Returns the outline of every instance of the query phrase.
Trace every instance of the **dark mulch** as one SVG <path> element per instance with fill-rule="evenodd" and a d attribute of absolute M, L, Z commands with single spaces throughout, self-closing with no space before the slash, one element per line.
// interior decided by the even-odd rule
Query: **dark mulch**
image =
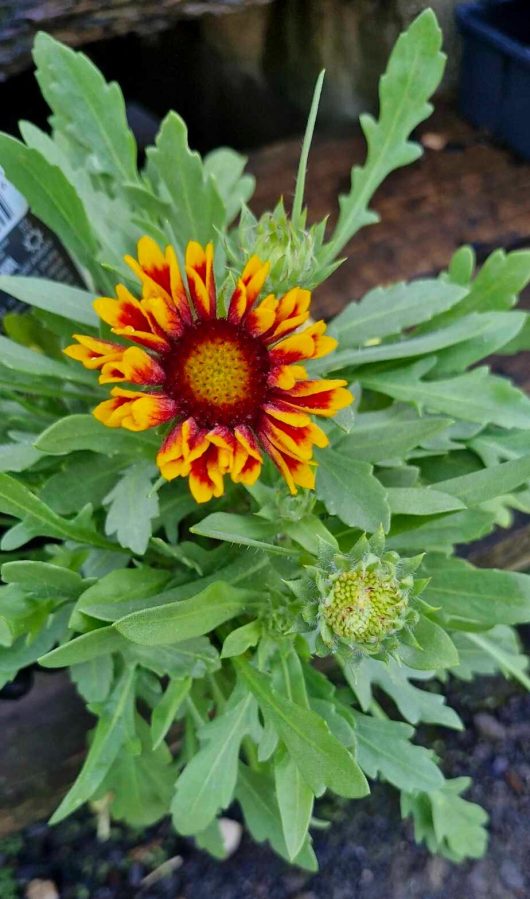
<path fill-rule="evenodd" d="M 425 849 L 414 844 L 409 825 L 400 821 L 396 792 L 378 783 L 369 799 L 358 803 L 324 803 L 319 812 L 334 819 L 330 831 L 315 831 L 315 846 L 322 870 L 314 876 L 288 867 L 267 848 L 244 838 L 240 849 L 226 863 L 219 863 L 193 847 L 192 843 L 176 837 L 167 821 L 142 833 L 114 825 L 109 841 L 97 842 L 93 819 L 85 812 L 53 829 L 40 822 L 28 828 L 20 835 L 0 841 L 0 899 L 13 899 L 27 895 L 28 884 L 38 879 L 55 883 L 61 899 L 271 899 L 479 899 L 526 899 L 530 892 L 530 697 L 499 678 L 484 678 L 471 685 L 451 684 L 450 698 L 467 725 L 464 734 L 431 729 L 419 735 L 441 755 L 447 776 L 473 774 L 474 785 L 469 797 L 482 804 L 491 815 L 489 852 L 485 859 L 457 866 L 429 855 Z M 176 856 L 181 856 L 181 864 L 152 884 L 143 882 L 148 874 Z"/>

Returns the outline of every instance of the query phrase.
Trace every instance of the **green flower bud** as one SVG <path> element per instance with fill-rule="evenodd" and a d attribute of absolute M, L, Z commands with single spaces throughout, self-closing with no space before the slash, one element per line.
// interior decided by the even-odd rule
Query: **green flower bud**
<path fill-rule="evenodd" d="M 321 268 L 316 258 L 323 242 L 325 222 L 310 228 L 305 227 L 305 221 L 295 226 L 287 214 L 281 200 L 272 213 L 266 212 L 257 221 L 248 210 L 244 210 L 239 227 L 239 245 L 246 256 L 254 254 L 269 261 L 271 266 L 270 279 L 276 293 L 280 293 L 296 284 L 310 289 L 323 278 L 320 274 L 315 282 L 314 274 Z M 227 252 L 231 255 L 229 246 Z"/>
<path fill-rule="evenodd" d="M 309 627 L 307 634 L 310 644 L 318 654 L 347 650 L 357 657 L 364 655 L 388 656 L 397 652 L 403 629 L 410 631 L 418 619 L 416 598 L 426 584 L 425 580 L 413 578 L 413 573 L 420 564 L 422 556 L 409 559 L 400 558 L 397 553 L 385 550 L 384 532 L 380 530 L 369 539 L 364 535 L 347 555 L 330 546 L 323 544 L 316 564 L 306 567 L 305 577 L 298 582 L 297 595 L 302 602 L 300 617 Z"/>
<path fill-rule="evenodd" d="M 408 606 L 408 591 L 402 590 L 396 578 L 386 573 L 382 566 L 365 570 L 361 565 L 352 570 L 335 575 L 332 588 L 322 607 L 323 616 L 330 629 L 339 637 L 359 643 L 375 644 L 400 630 L 404 622 L 403 614 Z"/>

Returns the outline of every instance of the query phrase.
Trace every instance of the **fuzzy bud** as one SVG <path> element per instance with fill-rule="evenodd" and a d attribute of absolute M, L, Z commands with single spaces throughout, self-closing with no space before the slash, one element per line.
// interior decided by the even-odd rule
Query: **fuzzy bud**
<path fill-rule="evenodd" d="M 364 570 L 361 565 L 352 570 L 343 572 L 335 577 L 331 591 L 323 604 L 323 617 L 331 631 L 338 636 L 357 643 L 376 644 L 400 630 L 404 622 L 403 614 L 408 607 L 408 595 L 400 586 L 396 578 L 388 575 L 379 566 Z"/>
<path fill-rule="evenodd" d="M 380 529 L 369 538 L 362 536 L 348 554 L 343 553 L 331 545 L 322 543 L 316 564 L 307 566 L 305 577 L 298 582 L 297 595 L 302 601 L 300 617 L 306 625 L 306 633 L 313 635 L 309 639 L 316 653 L 324 655 L 330 652 L 352 652 L 356 658 L 366 655 L 386 656 L 395 654 L 402 638 L 411 632 L 418 620 L 418 595 L 426 585 L 425 579 L 416 579 L 413 574 L 421 563 L 422 556 L 405 559 L 393 551 L 385 551 L 385 534 Z"/>

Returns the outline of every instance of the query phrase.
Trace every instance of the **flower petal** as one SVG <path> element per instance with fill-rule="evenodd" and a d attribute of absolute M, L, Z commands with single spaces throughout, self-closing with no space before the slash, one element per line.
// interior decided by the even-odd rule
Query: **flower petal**
<path fill-rule="evenodd" d="M 267 383 L 270 388 L 276 388 L 280 390 L 288 390 L 294 386 L 297 381 L 307 379 L 307 371 L 303 366 L 295 365 L 280 365 L 271 369 L 268 376 Z"/>
<path fill-rule="evenodd" d="M 190 490 L 195 500 L 199 503 L 205 503 L 213 497 L 218 497 L 222 495 L 224 491 L 223 477 L 225 472 L 219 462 L 219 452 L 216 447 L 210 445 L 207 451 L 199 458 L 192 462 L 189 478 L 189 482 Z"/>
<path fill-rule="evenodd" d="M 264 416 L 260 424 L 259 432 L 261 438 L 265 435 L 269 441 L 282 453 L 297 459 L 309 461 L 313 454 L 313 446 L 325 447 L 329 442 L 327 437 L 321 429 L 311 421 L 305 426 L 297 427 L 284 422 L 272 421 L 268 416 Z"/>
<path fill-rule="evenodd" d="M 275 317 L 275 325 L 266 336 L 268 344 L 273 342 L 295 330 L 309 318 L 309 307 L 311 299 L 311 295 L 310 291 L 296 287 L 286 293 L 278 302 Z"/>
<path fill-rule="evenodd" d="M 215 317 L 216 311 L 216 292 L 213 268 L 213 243 L 208 243 L 204 250 L 200 244 L 194 241 L 189 241 L 186 251 L 186 273 L 191 297 L 197 314 L 199 318 L 206 319 Z"/>
<path fill-rule="evenodd" d="M 292 408 L 304 413 L 321 415 L 327 417 L 333 416 L 337 411 L 350 405 L 353 401 L 353 396 L 349 390 L 344 389 L 347 382 L 343 380 L 324 380 L 309 380 L 299 381 L 289 390 L 282 392 L 280 401 L 282 408 Z"/>
<path fill-rule="evenodd" d="M 99 369 L 107 363 L 120 360 L 126 348 L 119 344 L 85 335 L 80 335 L 74 334 L 73 337 L 79 342 L 65 348 L 63 351 L 68 357 L 80 362 L 88 369 Z"/>
<path fill-rule="evenodd" d="M 135 273 L 142 283 L 143 298 L 161 297 L 170 302 L 176 308 L 181 319 L 186 322 L 191 322 L 191 311 L 175 252 L 172 246 L 166 246 L 164 253 L 152 238 L 145 236 L 138 243 L 138 261 L 130 256 L 125 256 L 125 261 Z"/>
<path fill-rule="evenodd" d="M 240 323 L 259 295 L 268 276 L 270 269 L 270 263 L 264 262 L 254 254 L 248 261 L 238 281 L 229 303 L 228 314 L 228 320 L 236 324 Z"/>
<path fill-rule="evenodd" d="M 94 416 L 108 427 L 121 427 L 134 431 L 140 431 L 155 427 L 167 421 L 176 414 L 177 408 L 175 401 L 162 394 L 148 394 L 116 388 L 112 388 L 112 399 L 100 403 L 93 411 Z"/>
<path fill-rule="evenodd" d="M 93 304 L 94 308 L 99 317 L 113 328 L 132 328 L 139 331 L 148 331 L 150 326 L 148 320 L 143 311 L 140 301 L 133 296 L 122 284 L 116 286 L 117 299 L 98 297 Z"/>
<path fill-rule="evenodd" d="M 322 320 L 300 332 L 287 337 L 273 347 L 270 351 L 270 356 L 273 364 L 288 364 L 305 359 L 318 358 L 332 351 L 337 346 L 337 341 L 333 338 L 325 336 L 326 325 Z"/>
<path fill-rule="evenodd" d="M 124 351 L 121 359 L 107 362 L 103 366 L 99 380 L 101 384 L 119 381 L 127 381 L 134 384 L 157 385 L 163 384 L 166 379 L 165 371 L 156 360 L 143 350 L 137 347 L 129 347 Z"/>
<path fill-rule="evenodd" d="M 181 475 L 189 475 L 191 463 L 200 457 L 208 448 L 210 444 L 206 438 L 206 430 L 199 427 L 194 419 L 190 417 L 175 426 L 165 439 L 157 456 L 157 463 L 163 477 L 169 480 Z"/>
<path fill-rule="evenodd" d="M 162 337 L 166 336 L 175 339 L 181 336 L 186 326 L 186 322 L 182 319 L 177 308 L 171 299 L 163 296 L 153 296 L 144 298 L 142 302 L 142 308 L 148 318 L 152 331 Z"/>
<path fill-rule="evenodd" d="M 314 489 L 315 483 L 315 462 L 311 465 L 306 462 L 294 458 L 277 450 L 273 444 L 264 436 L 261 439 L 268 454 L 280 471 L 286 481 L 290 491 L 293 495 L 297 493 L 297 486 Z"/>
<path fill-rule="evenodd" d="M 122 328 L 112 328 L 113 332 L 118 336 L 123 336 L 130 340 L 156 352 L 163 354 L 168 352 L 170 348 L 170 343 L 159 334 L 155 334 L 150 331 L 138 331 L 131 327 L 126 327 Z"/>

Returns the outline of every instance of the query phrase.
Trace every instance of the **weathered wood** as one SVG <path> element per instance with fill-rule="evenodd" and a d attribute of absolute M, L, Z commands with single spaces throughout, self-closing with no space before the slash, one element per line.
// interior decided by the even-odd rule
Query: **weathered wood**
<path fill-rule="evenodd" d="M 200 16 L 206 13 L 216 15 L 240 9 L 245 6 L 269 3 L 271 0 L 123 0 L 111 3 L 107 0 L 0 0 L 0 80 L 31 66 L 31 48 L 35 33 L 39 30 L 44 30 L 71 46 L 80 46 L 96 41 L 131 33 L 149 36 L 167 29 L 180 19 Z"/>
<path fill-rule="evenodd" d="M 481 258 L 493 247 L 530 246 L 530 166 L 517 164 L 509 154 L 487 142 L 460 121 L 450 109 L 441 109 L 423 130 L 432 136 L 425 142 L 446 147 L 441 151 L 428 150 L 420 162 L 393 175 L 378 193 L 374 204 L 384 221 L 359 233 L 347 249 L 348 261 L 315 294 L 317 312 L 328 316 L 340 310 L 349 299 L 358 297 L 378 283 L 434 273 L 445 267 L 452 252 L 463 242 L 475 244 Z M 51 813 L 80 766 L 84 750 L 84 734 L 91 720 L 65 674 L 40 675 L 32 692 L 19 702 L 0 702 L 0 836 Z M 313 220 L 333 211 L 338 192 L 347 189 L 351 162 L 363 160 L 363 142 L 357 131 L 339 140 L 318 140 L 311 155 L 307 195 Z M 282 191 L 288 200 L 292 193 L 300 145 L 299 139 L 268 147 L 252 155 L 249 165 L 259 179 L 254 209 L 259 212 L 272 206 Z M 475 564 L 520 570 L 530 567 L 530 526 L 502 533 L 477 546 L 470 557 Z M 495 366 L 530 390 L 528 353 L 513 358 L 500 357 Z"/>
<path fill-rule="evenodd" d="M 23 698 L 16 701 L 0 701 L 0 838 L 23 827 L 28 823 L 49 816 L 79 769 L 84 754 L 86 732 L 92 720 L 64 672 L 50 674 L 39 674 L 31 691 Z"/>

